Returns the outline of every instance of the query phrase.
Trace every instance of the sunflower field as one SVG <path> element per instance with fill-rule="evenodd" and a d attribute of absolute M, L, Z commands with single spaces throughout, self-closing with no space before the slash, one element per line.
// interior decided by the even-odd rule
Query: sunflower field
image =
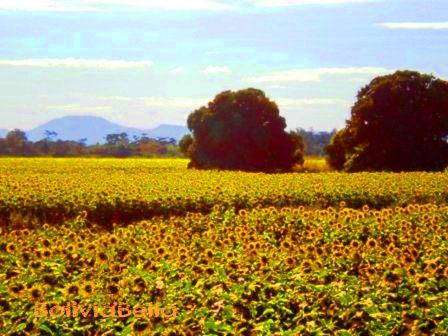
<path fill-rule="evenodd" d="M 0 159 L 0 335 L 400 335 L 448 335 L 448 173 L 303 173 L 270 175 L 249 173 L 186 170 L 186 160 L 104 159 Z M 36 307 L 43 305 L 65 307 L 101 305 L 114 308 L 121 305 L 167 307 L 170 314 L 154 316 L 95 316 L 91 314 L 72 316 L 37 315 Z"/>

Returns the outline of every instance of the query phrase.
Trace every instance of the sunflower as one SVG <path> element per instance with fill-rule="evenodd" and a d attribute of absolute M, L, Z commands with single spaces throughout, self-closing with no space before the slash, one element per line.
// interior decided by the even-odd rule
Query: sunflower
<path fill-rule="evenodd" d="M 207 249 L 205 252 L 206 257 L 209 259 L 213 259 L 214 255 L 214 253 L 211 249 Z"/>
<path fill-rule="evenodd" d="M 138 277 L 133 280 L 133 282 L 134 286 L 140 290 L 143 290 L 147 288 L 147 285 L 145 280 L 141 277 Z"/>
<path fill-rule="evenodd" d="M 247 215 L 247 211 L 243 209 L 242 209 L 240 210 L 239 210 L 238 214 L 243 217 Z"/>
<path fill-rule="evenodd" d="M 375 239 L 371 238 L 369 238 L 366 243 L 366 244 L 369 248 L 373 248 L 377 247 L 377 241 Z"/>
<path fill-rule="evenodd" d="M 268 262 L 268 257 L 266 255 L 262 255 L 260 259 L 261 263 L 264 265 L 266 265 Z"/>
<path fill-rule="evenodd" d="M 148 329 L 149 325 L 148 321 L 144 320 L 136 320 L 132 325 L 133 330 L 137 333 L 139 334 L 147 329 Z"/>
<path fill-rule="evenodd" d="M 9 289 L 12 295 L 17 297 L 21 296 L 22 293 L 25 288 L 25 286 L 21 283 L 20 282 L 18 283 L 13 285 L 9 287 Z"/>
<path fill-rule="evenodd" d="M 98 252 L 98 257 L 102 262 L 103 260 L 103 262 L 108 260 L 108 256 L 105 254 L 107 253 L 101 252 L 99 254 Z"/>
<path fill-rule="evenodd" d="M 6 245 L 6 251 L 11 254 L 13 254 L 16 250 L 16 245 L 12 243 L 10 243 Z"/>
<path fill-rule="evenodd" d="M 79 289 L 78 285 L 74 284 L 68 284 L 64 289 L 65 294 L 68 296 L 77 296 L 79 292 Z"/>
<path fill-rule="evenodd" d="M 37 286 L 33 286 L 30 290 L 29 288 L 29 296 L 31 300 L 36 301 L 41 301 L 44 295 L 43 289 Z"/>
<path fill-rule="evenodd" d="M 40 261 L 31 261 L 29 265 L 29 267 L 30 267 L 35 270 L 36 270 L 40 269 L 42 265 Z"/>
<path fill-rule="evenodd" d="M 42 254 L 45 258 L 50 258 L 52 254 L 50 250 L 46 249 L 45 249 Z"/>
<path fill-rule="evenodd" d="M 294 259 L 292 257 L 288 257 L 286 260 L 286 264 L 290 267 L 292 267 L 294 264 Z"/>
<path fill-rule="evenodd" d="M 115 284 L 111 283 L 113 284 L 110 284 L 106 287 L 107 291 L 109 294 L 114 294 L 112 295 L 118 294 L 119 290 L 119 287 Z"/>
<path fill-rule="evenodd" d="M 198 265 L 194 265 L 192 268 L 192 271 L 197 274 L 199 275 L 199 274 L 203 273 L 203 269 L 202 267 Z"/>
<path fill-rule="evenodd" d="M 47 248 L 49 248 L 51 245 L 50 241 L 47 239 L 43 239 L 42 241 L 42 245 Z"/>
<path fill-rule="evenodd" d="M 359 248 L 361 244 L 360 243 L 358 240 L 352 240 L 350 243 L 350 247 L 355 249 Z"/>
<path fill-rule="evenodd" d="M 182 262 L 185 262 L 188 258 L 189 257 L 185 254 L 181 254 L 180 253 L 179 258 Z"/>
<path fill-rule="evenodd" d="M 85 281 L 81 286 L 81 289 L 84 296 L 88 296 L 92 294 L 94 291 L 96 287 L 94 282 L 89 281 Z"/>

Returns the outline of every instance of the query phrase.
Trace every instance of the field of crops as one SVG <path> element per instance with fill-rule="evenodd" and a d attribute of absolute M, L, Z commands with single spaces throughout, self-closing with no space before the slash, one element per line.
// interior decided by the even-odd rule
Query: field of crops
<path fill-rule="evenodd" d="M 147 219 L 155 216 L 184 215 L 188 212 L 209 213 L 215 205 L 227 208 L 244 209 L 267 207 L 305 206 L 319 208 L 338 205 L 343 201 L 348 207 L 361 208 L 364 204 L 374 208 L 401 205 L 429 203 L 442 204 L 448 203 L 448 173 L 409 173 L 399 174 L 371 173 L 349 174 L 340 173 L 282 174 L 274 175 L 232 172 L 191 171 L 186 169 L 187 160 L 146 160 L 132 159 L 126 160 L 104 159 L 0 159 L 0 220 L 6 225 L 25 225 L 36 220 L 56 224 L 84 213 L 89 220 L 106 225 L 134 220 Z"/>
<path fill-rule="evenodd" d="M 302 173 L 271 175 L 230 172 L 186 170 L 186 160 L 38 159 L 0 159 L 0 335 L 102 335 L 327 335 L 448 335 L 448 173 Z M 43 303 L 53 306 L 76 307 L 96 304 L 112 307 L 144 305 L 170 308 L 167 316 L 117 316 L 37 317 L 35 307 Z"/>

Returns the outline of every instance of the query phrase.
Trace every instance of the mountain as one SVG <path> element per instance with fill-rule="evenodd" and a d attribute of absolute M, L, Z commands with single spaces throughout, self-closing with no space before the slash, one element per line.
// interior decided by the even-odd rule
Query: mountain
<path fill-rule="evenodd" d="M 149 137 L 153 138 L 162 137 L 172 138 L 179 140 L 184 135 L 189 133 L 187 127 L 175 125 L 161 125 L 153 129 L 140 129 L 122 126 L 111 122 L 103 118 L 94 116 L 68 116 L 52 120 L 27 132 L 26 133 L 29 140 L 34 142 L 44 138 L 46 130 L 58 133 L 56 139 L 67 140 L 73 140 L 77 141 L 87 137 L 87 144 L 105 143 L 106 134 L 119 133 L 127 133 L 132 140 L 132 136 L 138 136 L 145 134 Z"/>
<path fill-rule="evenodd" d="M 9 131 L 6 129 L 0 129 L 0 138 L 4 138 L 7 134 Z"/>
<path fill-rule="evenodd" d="M 183 126 L 166 124 L 163 124 L 153 129 L 151 129 L 146 131 L 147 135 L 152 138 L 157 138 L 170 137 L 179 140 L 185 135 L 189 133 L 190 133 L 187 127 Z"/>

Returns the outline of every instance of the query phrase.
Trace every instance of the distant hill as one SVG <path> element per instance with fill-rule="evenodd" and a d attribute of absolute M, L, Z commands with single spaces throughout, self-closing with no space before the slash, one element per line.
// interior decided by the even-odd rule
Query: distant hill
<path fill-rule="evenodd" d="M 4 138 L 7 134 L 9 131 L 6 129 L 0 129 L 0 138 Z"/>
<path fill-rule="evenodd" d="M 140 129 L 122 126 L 111 122 L 103 118 L 94 116 L 68 116 L 52 120 L 27 132 L 26 133 L 29 140 L 33 142 L 45 138 L 45 131 L 50 131 L 55 132 L 59 135 L 55 139 L 68 140 L 73 140 L 77 141 L 87 137 L 87 144 L 104 143 L 107 134 L 126 132 L 132 140 L 132 136 L 138 136 L 145 134 L 149 137 L 154 138 L 163 137 L 172 138 L 179 140 L 184 135 L 189 133 L 187 127 L 175 125 L 161 125 L 153 129 Z"/>

